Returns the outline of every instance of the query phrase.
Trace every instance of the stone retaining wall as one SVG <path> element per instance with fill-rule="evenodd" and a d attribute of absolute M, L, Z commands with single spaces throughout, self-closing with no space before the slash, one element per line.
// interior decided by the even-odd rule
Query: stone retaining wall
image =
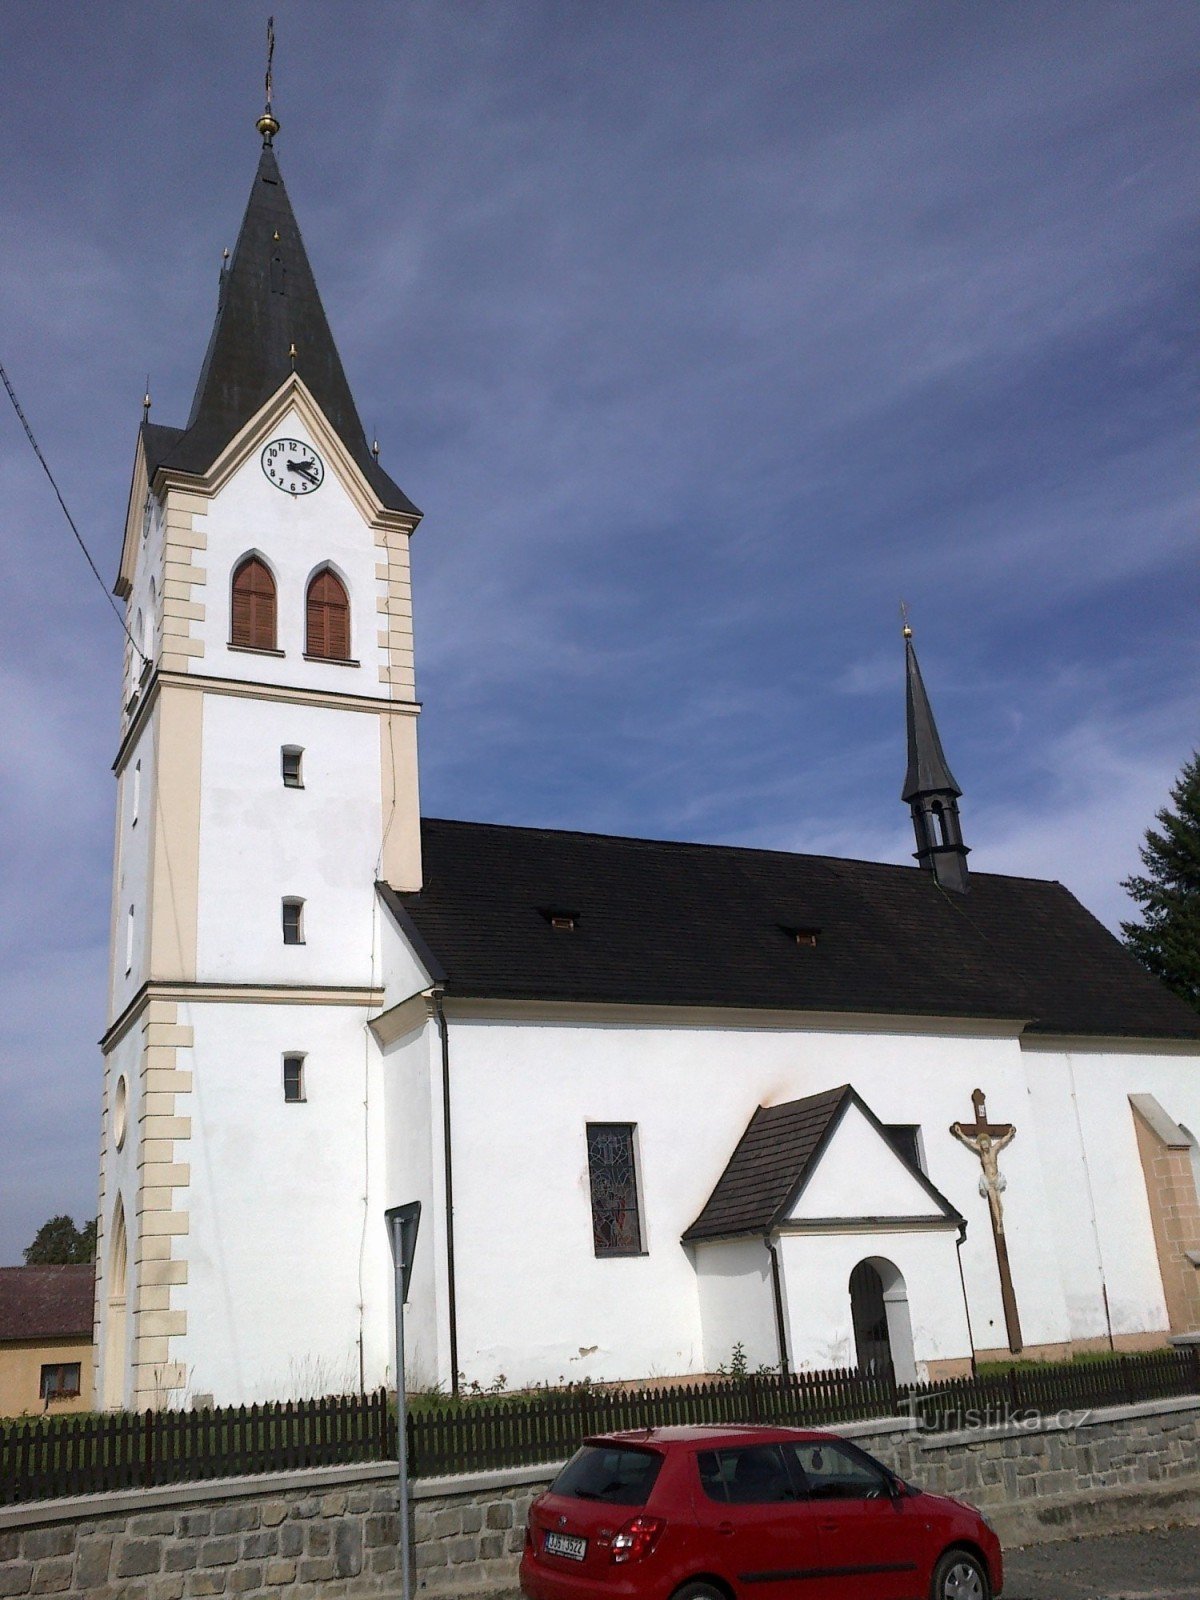
<path fill-rule="evenodd" d="M 242 1596 L 249 1600 L 333 1600 L 399 1596 L 397 1495 L 392 1467 L 373 1465 L 221 1481 L 0 1508 L 0 1597 L 59 1595 L 74 1600 L 189 1600 L 195 1597 Z M 1056 1536 L 1094 1525 L 1138 1525 L 1166 1503 L 1175 1518 L 1200 1516 L 1200 1397 L 1111 1409 L 947 1435 L 922 1435 L 910 1418 L 841 1427 L 909 1480 L 963 1498 L 984 1508 L 1008 1543 Z M 416 1593 L 430 1598 L 513 1592 L 526 1512 L 554 1470 L 542 1467 L 414 1484 Z"/>

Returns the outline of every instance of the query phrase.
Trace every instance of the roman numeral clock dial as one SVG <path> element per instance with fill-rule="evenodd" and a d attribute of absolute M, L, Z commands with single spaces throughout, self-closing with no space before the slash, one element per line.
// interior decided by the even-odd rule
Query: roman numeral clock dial
<path fill-rule="evenodd" d="M 268 479 L 283 492 L 294 495 L 308 494 L 318 489 L 323 481 L 325 469 L 323 461 L 314 448 L 295 439 L 279 438 L 266 443 L 261 454 L 261 464 Z"/>

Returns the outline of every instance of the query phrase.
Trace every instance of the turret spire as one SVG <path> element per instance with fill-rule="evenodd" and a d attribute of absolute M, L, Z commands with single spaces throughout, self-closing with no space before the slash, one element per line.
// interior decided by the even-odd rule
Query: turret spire
<path fill-rule="evenodd" d="M 924 867 L 932 871 L 941 887 L 964 893 L 968 887 L 967 848 L 963 843 L 957 802 L 962 793 L 947 764 L 920 671 L 912 639 L 912 631 L 905 620 L 903 631 L 906 653 L 908 766 L 901 799 L 910 806 L 917 844 L 916 859 Z"/>

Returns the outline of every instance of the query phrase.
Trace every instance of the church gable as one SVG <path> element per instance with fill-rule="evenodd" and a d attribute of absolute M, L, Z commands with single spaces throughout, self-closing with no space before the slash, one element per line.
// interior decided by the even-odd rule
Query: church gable
<path fill-rule="evenodd" d="M 840 1114 L 807 1167 L 799 1191 L 785 1216 L 788 1223 L 809 1225 L 847 1218 L 948 1220 L 958 1215 L 892 1146 L 879 1123 L 866 1110 L 856 1096 L 846 1096 Z"/>
<path fill-rule="evenodd" d="M 884 1218 L 957 1223 L 960 1215 L 930 1182 L 893 1149 L 882 1125 L 849 1084 L 779 1106 L 758 1107 L 699 1217 L 683 1235 L 684 1244 L 748 1234 L 764 1235 L 789 1224 Z"/>

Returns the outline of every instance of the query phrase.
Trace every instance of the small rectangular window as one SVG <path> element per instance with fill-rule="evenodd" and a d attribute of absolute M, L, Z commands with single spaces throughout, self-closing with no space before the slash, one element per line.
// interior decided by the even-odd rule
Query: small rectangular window
<path fill-rule="evenodd" d="M 134 948 L 135 908 L 131 905 L 128 909 L 126 927 L 125 974 L 129 975 L 132 969 Z"/>
<path fill-rule="evenodd" d="M 80 1391 L 81 1363 L 76 1363 L 42 1365 L 40 1371 L 40 1397 L 44 1400 L 79 1397 Z"/>
<path fill-rule="evenodd" d="M 285 898 L 282 903 L 282 917 L 283 943 L 290 945 L 304 944 L 303 929 L 303 900 L 296 898 Z"/>
<path fill-rule="evenodd" d="M 131 811 L 131 826 L 135 826 L 138 822 L 140 810 L 141 782 L 142 765 L 140 758 L 135 764 L 132 776 Z"/>
<path fill-rule="evenodd" d="M 281 760 L 282 778 L 284 786 L 299 788 L 304 787 L 302 772 L 303 747 L 285 746 L 281 750 Z"/>
<path fill-rule="evenodd" d="M 643 1248 L 634 1143 L 635 1124 L 586 1124 L 594 1250 L 597 1256 L 641 1254 Z"/>
<path fill-rule="evenodd" d="M 283 1082 L 285 1103 L 302 1103 L 306 1098 L 304 1090 L 304 1056 L 300 1054 L 288 1054 L 283 1057 Z"/>

